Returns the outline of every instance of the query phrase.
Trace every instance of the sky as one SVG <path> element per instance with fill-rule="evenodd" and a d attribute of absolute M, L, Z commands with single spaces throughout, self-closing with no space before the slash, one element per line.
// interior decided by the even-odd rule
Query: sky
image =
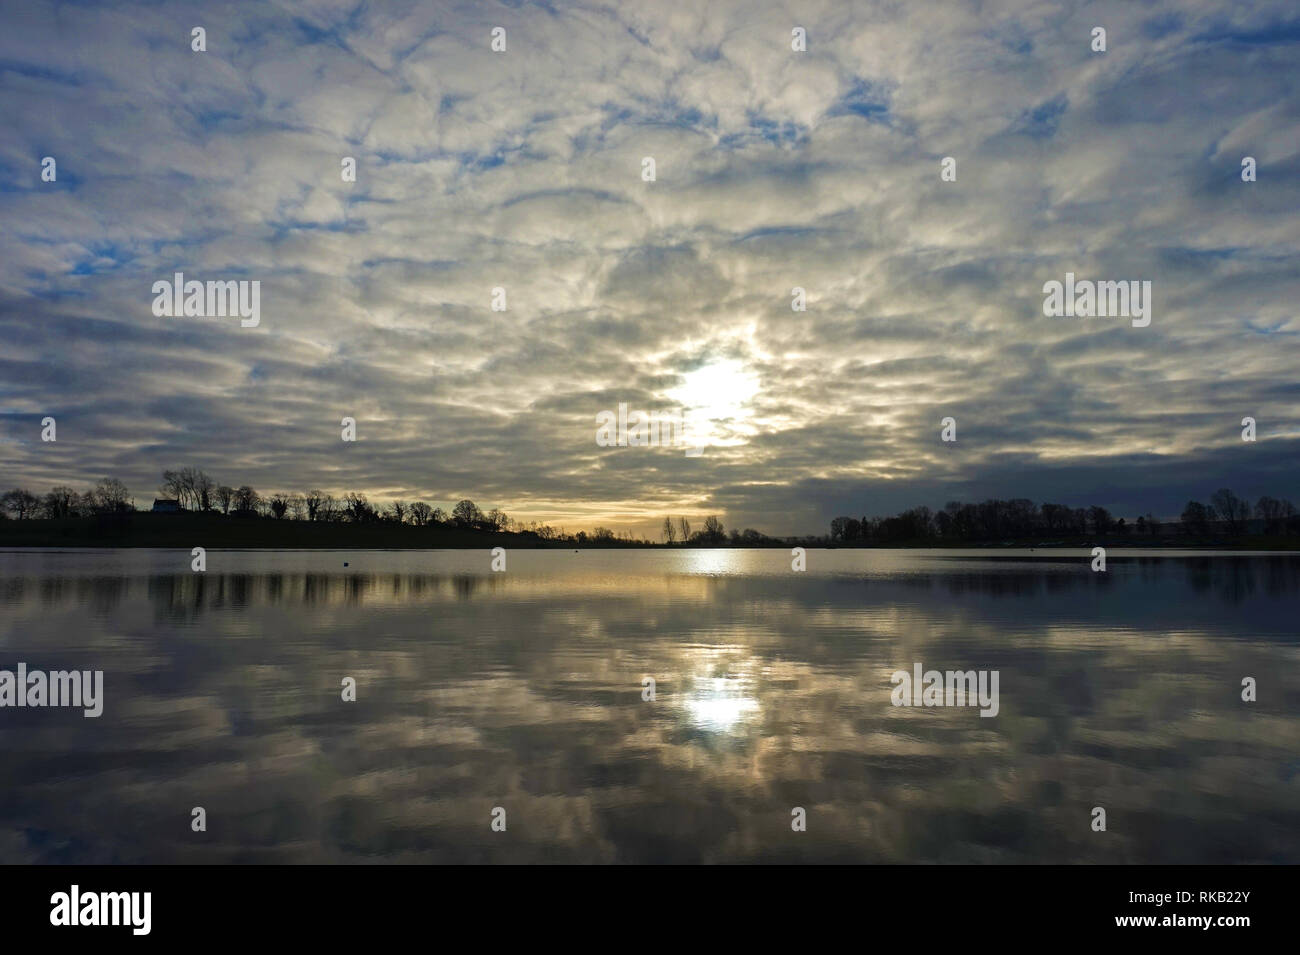
<path fill-rule="evenodd" d="M 121 478 L 147 507 L 164 468 L 201 467 L 220 482 L 271 491 L 362 491 L 378 502 L 421 499 L 448 509 L 460 498 L 573 530 L 602 525 L 654 536 L 665 513 L 780 534 L 825 533 L 829 520 L 995 496 L 1170 516 L 1221 487 L 1300 500 L 1300 270 L 1300 11 L 1291 0 L 1264 2 L 619 2 L 603 3 L 0 3 L 0 486 L 90 485 L 105 474 Z M 260 281 L 260 319 L 154 315 L 154 284 L 180 271 L 188 281 Z M 1077 279 L 1151 282 L 1151 319 L 1045 316 L 1043 285 Z M 620 405 L 649 412 L 688 411 L 704 449 L 599 446 L 597 418 Z M 56 418 L 57 440 L 41 441 L 44 417 Z M 342 418 L 355 418 L 357 441 L 342 441 Z M 1257 419 L 1255 442 L 1241 440 L 1245 416 Z M 1256 181 L 1242 181 L 1242 158 L 1255 159 Z M 956 441 L 941 440 L 943 418 L 955 420 Z M 355 158 L 355 182 L 343 181 L 343 157 Z M 43 158 L 55 158 L 55 181 L 42 181 Z"/>

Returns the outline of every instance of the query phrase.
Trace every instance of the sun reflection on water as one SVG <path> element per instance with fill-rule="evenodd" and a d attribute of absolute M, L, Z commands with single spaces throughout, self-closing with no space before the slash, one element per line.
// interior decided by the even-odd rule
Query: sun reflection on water
<path fill-rule="evenodd" d="M 699 660 L 694 675 L 687 679 L 685 696 L 682 703 L 686 718 L 692 726 L 709 733 L 729 734 L 738 732 L 756 722 L 761 709 L 756 693 L 756 683 L 752 674 L 758 664 L 750 659 L 734 659 L 735 648 L 700 648 L 699 652 L 705 659 Z"/>

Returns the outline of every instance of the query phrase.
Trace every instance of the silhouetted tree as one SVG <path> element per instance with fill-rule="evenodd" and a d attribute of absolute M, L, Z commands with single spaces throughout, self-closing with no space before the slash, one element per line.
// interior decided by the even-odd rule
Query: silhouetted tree
<path fill-rule="evenodd" d="M 1186 532 L 1190 535 L 1204 536 L 1208 531 L 1209 511 L 1203 503 L 1195 501 L 1189 501 L 1183 510 L 1180 519 Z"/>
<path fill-rule="evenodd" d="M 474 527 L 483 521 L 484 517 L 481 511 L 473 501 L 468 499 L 463 499 L 454 506 L 453 513 L 453 518 L 457 524 L 463 527 Z"/>
<path fill-rule="evenodd" d="M 35 517 L 41 503 L 39 498 L 26 489 L 16 488 L 5 493 L 0 499 L 0 505 L 5 511 L 18 520 L 23 520 Z"/>
<path fill-rule="evenodd" d="M 78 516 L 81 509 L 82 497 L 76 490 L 70 487 L 60 485 L 52 488 L 50 492 L 46 494 L 42 502 L 44 515 L 51 519 L 60 519 Z"/>
<path fill-rule="evenodd" d="M 1048 534 L 1055 534 L 1060 533 L 1066 529 L 1070 509 L 1065 505 L 1050 503 L 1043 503 L 1040 509 L 1043 526 Z"/>
<path fill-rule="evenodd" d="M 185 507 L 185 490 L 182 476 L 179 471 L 166 470 L 162 471 L 162 479 L 158 489 L 163 498 L 176 500 L 181 507 Z"/>
<path fill-rule="evenodd" d="M 374 512 L 365 495 L 358 492 L 349 492 L 344 498 L 343 507 L 346 518 L 353 523 L 370 522 L 374 517 Z"/>
<path fill-rule="evenodd" d="M 253 488 L 247 485 L 242 485 L 234 493 L 233 508 L 236 513 L 242 516 L 251 516 L 257 514 L 262 503 L 262 498 Z"/>
<path fill-rule="evenodd" d="M 704 527 L 703 538 L 710 543 L 721 543 L 725 542 L 725 531 L 721 520 L 715 515 L 711 515 L 706 518 Z"/>
<path fill-rule="evenodd" d="M 1263 522 L 1265 533 L 1275 534 L 1282 532 L 1285 528 L 1288 519 L 1295 517 L 1296 509 L 1290 501 L 1276 499 L 1265 495 L 1259 499 L 1255 506 L 1255 516 Z"/>
<path fill-rule="evenodd" d="M 1227 530 L 1230 535 L 1236 535 L 1245 531 L 1245 522 L 1250 518 L 1250 508 L 1248 504 L 1228 488 L 1220 488 L 1211 497 L 1211 504 L 1221 520 L 1227 524 Z"/>
<path fill-rule="evenodd" d="M 199 510 L 205 512 L 214 508 L 213 494 L 216 486 L 214 481 L 201 470 L 191 469 L 190 479 L 195 506 Z"/>
<path fill-rule="evenodd" d="M 1105 535 L 1110 529 L 1112 523 L 1112 519 L 1109 512 L 1106 508 L 1098 506 L 1093 506 L 1088 509 L 1088 520 L 1092 527 L 1095 534 L 1099 535 Z"/>
<path fill-rule="evenodd" d="M 95 511 L 99 514 L 123 514 L 131 509 L 131 499 L 129 491 L 126 485 L 117 478 L 105 477 L 98 482 L 92 492 L 95 505 Z"/>

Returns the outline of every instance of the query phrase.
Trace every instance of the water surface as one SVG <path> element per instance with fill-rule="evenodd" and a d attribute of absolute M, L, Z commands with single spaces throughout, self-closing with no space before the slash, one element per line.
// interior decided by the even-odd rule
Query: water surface
<path fill-rule="evenodd" d="M 1106 574 L 1092 573 L 1086 552 L 810 550 L 801 574 L 784 550 L 510 551 L 506 573 L 492 573 L 487 551 L 209 551 L 206 574 L 191 573 L 188 550 L 0 551 L 0 669 L 103 669 L 106 701 L 99 720 L 75 710 L 0 708 L 0 861 L 101 863 L 354 862 L 578 862 L 1179 863 L 1300 862 L 1300 557 L 1111 552 Z M 919 662 L 927 669 L 998 670 L 1001 708 L 993 719 L 970 707 L 893 707 L 890 674 Z M 1244 676 L 1258 679 L 1258 702 L 1240 700 Z M 207 832 L 190 831 L 194 806 L 207 810 Z M 1107 832 L 1091 829 L 1093 806 L 1107 809 Z M 806 809 L 807 832 L 791 831 L 792 808 Z M 357 702 L 341 700 L 342 678 L 357 680 Z M 506 832 L 490 830 L 493 807 L 506 809 Z M 645 677 L 656 681 L 655 701 L 642 700 Z"/>

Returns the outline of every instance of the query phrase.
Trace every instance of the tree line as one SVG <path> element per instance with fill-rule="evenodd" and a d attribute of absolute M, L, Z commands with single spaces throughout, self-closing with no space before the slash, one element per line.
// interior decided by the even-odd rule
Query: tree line
<path fill-rule="evenodd" d="M 15 488 L 0 495 L 0 518 L 11 518 L 19 520 L 42 518 L 55 519 L 73 517 L 126 514 L 134 510 L 133 500 L 125 484 L 116 478 L 103 478 L 89 491 L 79 492 L 68 486 L 55 486 L 46 495 L 37 495 L 25 489 Z"/>
<path fill-rule="evenodd" d="M 247 518 L 364 524 L 403 524 L 421 527 L 448 526 L 479 531 L 530 534 L 548 542 L 649 544 L 625 530 L 618 532 L 602 526 L 572 534 L 543 523 L 517 521 L 497 507 L 484 512 L 472 499 L 460 500 L 449 513 L 424 501 L 394 501 L 384 506 L 372 504 L 362 492 L 351 492 L 338 496 L 319 489 L 263 495 L 250 485 L 230 486 L 219 482 L 198 467 L 164 470 L 157 491 L 161 498 L 174 501 L 185 512 Z M 135 502 L 125 484 L 116 478 L 105 478 L 84 494 L 62 485 L 41 496 L 24 489 L 13 489 L 0 496 L 0 519 L 59 519 L 135 513 Z M 732 531 L 729 538 L 719 517 L 712 515 L 705 519 L 703 527 L 693 530 L 687 517 L 664 518 L 663 537 L 667 543 L 756 545 L 773 541 L 756 530 Z"/>
<path fill-rule="evenodd" d="M 461 500 L 450 513 L 424 502 L 395 501 L 383 507 L 371 504 L 363 493 L 350 492 L 339 497 L 316 488 L 302 493 L 280 492 L 264 495 L 249 485 L 234 487 L 219 483 L 200 469 L 163 470 L 157 493 L 164 499 L 175 500 L 182 511 L 232 516 L 315 521 L 344 521 L 356 523 L 389 522 L 423 525 L 445 523 L 482 530 L 511 531 L 524 528 L 498 508 L 484 512 L 471 500 Z M 133 496 L 121 480 L 105 477 L 85 493 L 66 486 L 56 486 L 42 496 L 20 487 L 0 494 L 0 518 L 25 519 L 56 519 L 130 513 L 136 510 Z"/>
<path fill-rule="evenodd" d="M 338 496 L 316 488 L 303 492 L 277 492 L 264 495 L 248 484 L 234 487 L 220 483 L 200 469 L 187 467 L 176 470 L 164 470 L 157 491 L 161 498 L 175 501 L 183 512 L 243 518 L 362 524 L 396 524 L 423 527 L 453 527 L 485 532 L 529 534 L 546 541 L 648 543 L 635 540 L 628 531 L 618 532 L 599 526 L 591 536 L 582 530 L 575 534 L 539 522 L 519 522 L 497 507 L 484 511 L 471 499 L 460 500 L 450 512 L 422 501 L 394 501 L 384 506 L 372 504 L 362 492 L 351 492 Z M 126 485 L 116 478 L 104 478 L 84 494 L 66 486 L 58 486 L 42 496 L 18 487 L 0 495 L 0 519 L 24 520 L 122 516 L 137 512 L 134 499 Z"/>
<path fill-rule="evenodd" d="M 936 512 L 927 507 L 915 507 L 890 517 L 835 517 L 830 524 L 830 541 L 845 543 L 888 543 L 934 539 L 965 541 L 1071 538 L 1089 536 L 1149 541 L 1174 534 L 1200 539 L 1212 536 L 1236 537 L 1247 533 L 1253 516 L 1258 531 L 1268 535 L 1300 536 L 1300 513 L 1290 501 L 1263 495 L 1253 506 L 1226 487 L 1213 493 L 1208 503 L 1189 501 L 1177 521 L 1161 521 L 1149 512 L 1130 521 L 1124 517 L 1115 518 L 1107 508 L 1095 506 L 1075 508 L 1055 503 L 1037 504 L 1027 499 L 991 499 L 978 503 L 950 502 Z"/>
<path fill-rule="evenodd" d="M 772 543 L 773 539 L 752 528 L 747 528 L 741 531 L 734 528 L 728 538 L 723 523 L 715 514 L 705 518 L 703 527 L 693 531 L 687 518 L 666 516 L 661 527 L 661 537 L 665 543 L 700 544 L 719 546 L 729 543 L 736 546 L 755 546 Z"/>
<path fill-rule="evenodd" d="M 933 540 L 976 541 L 1101 537 L 1139 541 L 1179 535 L 1192 539 L 1238 537 L 1252 530 L 1269 536 L 1300 536 L 1300 511 L 1288 500 L 1262 496 L 1253 505 L 1225 487 L 1212 494 L 1208 502 L 1188 501 L 1177 521 L 1161 521 L 1149 512 L 1130 521 L 1099 506 L 1080 508 L 1023 499 L 991 499 L 978 503 L 950 502 L 937 512 L 922 505 L 889 517 L 834 517 L 828 538 L 801 538 L 804 543 L 884 544 Z M 649 544 L 630 533 L 597 526 L 590 535 L 535 522 L 518 522 L 497 507 L 484 512 L 471 499 L 462 499 L 449 513 L 424 501 L 394 501 L 384 506 L 372 504 L 362 492 L 350 492 L 337 496 L 319 489 L 263 495 L 249 485 L 234 487 L 217 482 L 199 468 L 164 470 L 157 490 L 163 498 L 175 500 L 183 511 L 242 518 L 463 528 L 483 532 L 527 534 L 549 542 Z M 121 517 L 136 512 L 133 496 L 122 481 L 107 476 L 84 493 L 60 484 L 42 496 L 18 487 L 0 495 L 0 519 L 60 519 L 84 517 Z M 773 539 L 751 528 L 727 533 L 720 518 L 712 514 L 695 530 L 686 517 L 664 517 L 660 534 L 664 543 L 712 546 L 763 546 L 796 538 Z"/>

